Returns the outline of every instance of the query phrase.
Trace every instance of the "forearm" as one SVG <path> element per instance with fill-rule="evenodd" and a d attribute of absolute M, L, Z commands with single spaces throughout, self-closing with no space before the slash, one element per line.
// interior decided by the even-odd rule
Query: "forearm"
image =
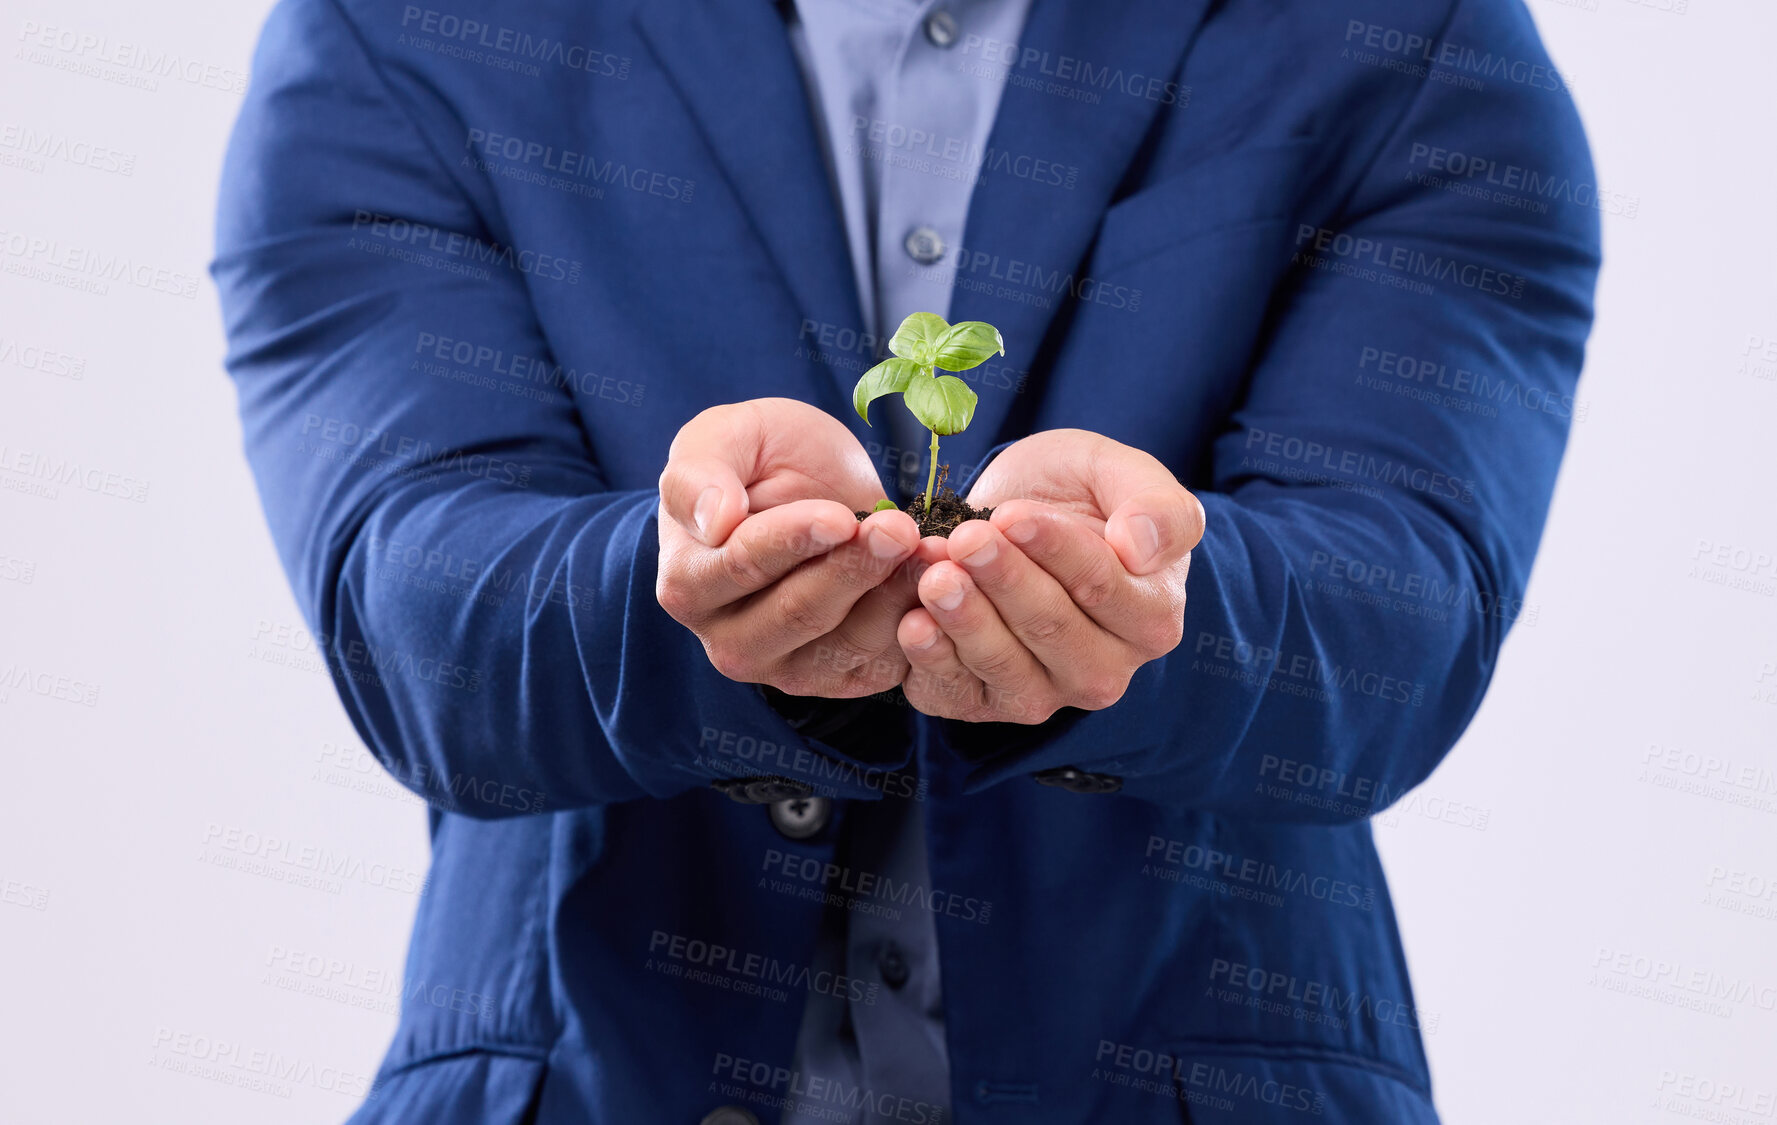
<path fill-rule="evenodd" d="M 398 492 L 382 500 L 342 547 L 328 598 L 313 608 L 347 709 L 367 743 L 396 777 L 435 804 L 475 815 L 507 815 L 681 792 L 746 768 L 720 751 L 745 736 L 755 744 L 801 746 L 801 739 L 749 688 L 716 675 L 693 635 L 664 616 L 653 597 L 655 495 L 651 491 L 573 495 L 516 490 L 484 482 L 443 481 Z"/>
<path fill-rule="evenodd" d="M 220 293 L 247 450 L 276 545 L 301 610 L 324 643 L 344 706 L 371 749 L 405 785 L 442 807 L 489 818 L 679 792 L 734 774 L 806 772 L 831 791 L 867 790 L 771 710 L 752 687 L 715 671 L 695 636 L 665 615 L 655 595 L 658 544 L 655 490 L 612 490 L 569 388 L 560 385 L 513 394 L 432 371 L 426 342 L 446 333 L 545 361 L 552 356 L 521 272 L 497 266 L 471 273 L 426 268 L 366 244 L 361 215 L 388 215 L 474 247 L 510 246 L 513 236 L 428 144 L 335 5 L 281 5 L 264 34 L 278 49 L 261 52 L 224 169 L 213 272 Z"/>
<path fill-rule="evenodd" d="M 1068 765 L 1119 777 L 1128 796 L 1262 819 L 1343 820 L 1380 810 L 1425 777 L 1456 739 L 1478 702 L 1517 597 L 1488 588 L 1460 537 L 1434 517 L 1400 506 L 1318 489 L 1309 497 L 1266 486 L 1236 496 L 1199 492 L 1208 517 L 1205 539 L 1192 556 L 1183 642 L 1173 653 L 1139 668 L 1120 702 L 1101 712 L 1066 711 L 1038 726 L 943 724 L 952 747 L 977 760 L 976 786 Z M 1324 781 L 1348 799 L 1320 801 Z"/>
<path fill-rule="evenodd" d="M 1065 712 L 1033 728 L 944 726 L 947 738 L 977 764 L 979 786 L 1065 764 L 1121 777 L 1125 794 L 1252 817 L 1343 820 L 1381 809 L 1431 772 L 1475 711 L 1524 594 L 1569 428 L 1570 413 L 1545 407 L 1572 403 L 1590 324 L 1599 257 L 1598 215 L 1586 207 L 1512 210 L 1402 174 L 1424 137 L 1577 182 L 1595 182 L 1578 116 L 1565 95 L 1503 84 L 1478 94 L 1431 81 L 1403 89 L 1404 105 L 1375 107 L 1393 126 L 1373 147 L 1348 153 L 1363 169 L 1332 211 L 1298 223 L 1274 250 L 1288 266 L 1271 297 L 1275 312 L 1249 360 L 1238 399 L 1209 449 L 1151 449 L 1204 504 L 1206 532 L 1191 558 L 1179 646 L 1136 670 L 1121 700 L 1097 713 Z M 1464 41 L 1510 44 L 1527 59 L 1541 56 L 1534 28 L 1518 8 L 1458 5 L 1449 32 Z M 1434 264 L 1424 285 L 1411 289 L 1326 267 L 1341 245 L 1387 247 L 1390 258 Z M 1463 402 L 1399 392 L 1427 366 L 1491 389 Z M 1322 779 L 1350 800 L 1318 802 Z M 1194 380 L 1197 372 L 1162 370 L 1152 376 Z M 1529 406 L 1491 410 L 1482 396 Z"/>

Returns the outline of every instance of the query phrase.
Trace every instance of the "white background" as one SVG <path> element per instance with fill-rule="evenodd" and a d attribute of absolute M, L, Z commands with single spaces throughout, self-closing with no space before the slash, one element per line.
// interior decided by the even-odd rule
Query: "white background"
<path fill-rule="evenodd" d="M 12 1122 L 327 1122 L 347 1116 L 386 1045 L 425 844 L 421 806 L 373 768 L 335 701 L 278 568 L 243 459 L 208 262 L 219 161 L 239 95 L 164 76 L 148 90 L 61 68 L 77 55 L 24 49 L 30 22 L 136 44 L 244 72 L 267 2 L 147 5 L 117 0 L 9 2 L 0 30 L 0 226 L 7 247 L 40 238 L 196 279 L 189 298 L 116 282 L 100 295 L 17 274 L 29 256 L 0 252 L 0 446 L 112 473 L 140 502 L 62 484 L 54 498 L 0 489 L 0 674 L 59 678 L 68 701 L 0 684 L 0 1118 Z M 1438 774 L 1377 826 L 1425 1016 L 1439 1102 L 1449 1125 L 1659 1123 L 1736 1106 L 1719 1120 L 1768 1121 L 1777 1084 L 1777 479 L 1777 344 L 1777 235 L 1773 235 L 1777 12 L 1748 0 L 1586 0 L 1593 9 L 1538 0 L 1534 12 L 1560 68 L 1572 78 L 1605 190 L 1636 205 L 1605 220 L 1605 269 L 1577 424 L 1528 599 L 1535 621 L 1514 631 L 1481 716 Z M 224 1073 L 261 1051 L 308 1063 L 309 1080 L 253 1092 L 188 1072 L 221 1042 Z M 22 129 L 132 156 L 128 175 L 8 148 Z M 323 849 L 362 874 L 319 888 L 283 882 L 304 848 Z M 269 848 L 271 876 L 249 868 Z"/>

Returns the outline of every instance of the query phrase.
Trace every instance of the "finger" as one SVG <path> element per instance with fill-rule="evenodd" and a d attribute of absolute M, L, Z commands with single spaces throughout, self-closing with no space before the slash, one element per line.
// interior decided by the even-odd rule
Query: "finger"
<path fill-rule="evenodd" d="M 658 482 L 662 520 L 672 520 L 705 546 L 719 546 L 747 514 L 750 506 L 746 492 L 767 436 L 760 413 L 744 403 L 719 405 L 702 411 L 682 426 L 669 448 L 668 459 Z"/>
<path fill-rule="evenodd" d="M 1201 541 L 1205 528 L 1205 513 L 1201 502 L 1182 486 L 1172 483 L 1144 488 L 1123 499 L 1107 519 L 1104 538 L 1116 552 L 1126 570 L 1135 575 L 1153 574 L 1180 561 Z"/>
<path fill-rule="evenodd" d="M 1181 575 L 1131 577 L 1111 544 L 1068 514 L 1033 501 L 1010 501 L 995 510 L 990 521 L 1007 539 L 1062 587 L 1074 604 L 1101 627 L 1133 646 L 1146 659 L 1171 651 L 1182 635 L 1183 583 Z"/>
<path fill-rule="evenodd" d="M 822 555 L 857 536 L 859 525 L 852 511 L 830 500 L 805 500 L 760 511 L 743 519 L 720 547 L 706 547 L 670 521 L 661 527 L 661 556 L 656 595 L 675 620 L 696 627 L 739 600 L 766 588 L 807 559 Z"/>
<path fill-rule="evenodd" d="M 918 527 L 906 513 L 885 510 L 860 523 L 854 539 L 793 569 L 773 584 L 735 605 L 711 630 L 712 638 L 748 655 L 754 662 L 773 663 L 789 657 L 789 665 L 780 672 L 794 677 L 808 689 L 792 693 L 828 695 L 834 686 L 848 682 L 847 673 L 864 665 L 894 646 L 894 628 L 911 599 L 903 583 L 898 607 L 883 586 L 919 548 Z"/>
<path fill-rule="evenodd" d="M 943 718 L 972 720 L 982 711 L 986 685 L 960 662 L 953 644 L 930 614 L 924 608 L 915 608 L 902 617 L 896 636 L 910 668 L 903 682 L 903 691 L 910 705 L 925 714 Z"/>
<path fill-rule="evenodd" d="M 748 513 L 806 498 L 834 500 L 853 510 L 869 507 L 882 493 L 867 453 L 846 426 L 830 414 L 810 404 L 787 398 L 763 398 L 709 408 L 688 421 L 674 438 L 659 482 L 662 514 L 707 546 L 720 545 Z"/>
<path fill-rule="evenodd" d="M 1131 646 L 1083 612 L 1059 581 L 1007 539 L 990 522 L 975 520 L 960 524 L 947 540 L 952 558 L 964 568 L 1013 636 L 1032 654 L 1069 698 L 1094 698 L 1119 687 L 1108 682 L 1109 671 L 1139 659 Z M 1082 542 L 1104 544 L 1088 531 Z"/>
<path fill-rule="evenodd" d="M 925 558 L 928 543 L 943 541 L 928 538 L 881 583 L 860 597 L 848 615 L 829 634 L 807 644 L 792 660 L 808 659 L 811 678 L 828 677 L 827 690 L 813 693 L 843 698 L 886 690 L 902 682 L 909 666 L 897 640 L 900 620 L 911 610 L 919 607 L 917 590 L 919 577 L 930 564 Z"/>
<path fill-rule="evenodd" d="M 1058 506 L 1093 512 L 1106 518 L 1105 536 L 1127 571 L 1137 575 L 1153 574 L 1175 564 L 1201 540 L 1204 523 L 1203 507 L 1163 463 L 1143 450 L 1079 429 L 1058 429 L 1029 436 L 995 458 L 970 489 L 969 502 L 998 508 L 996 501 L 1018 498 L 1052 501 Z"/>
<path fill-rule="evenodd" d="M 886 583 L 861 597 L 838 626 L 788 655 L 785 677 L 803 687 L 792 694 L 823 696 L 827 698 L 853 698 L 886 690 L 903 681 L 909 666 L 897 640 L 898 623 L 914 602 L 906 594 L 896 597 Z"/>
<path fill-rule="evenodd" d="M 1046 670 L 1000 618 L 994 607 L 961 567 L 949 560 L 930 567 L 919 582 L 920 602 L 953 644 L 958 661 L 985 684 L 998 691 L 1021 697 L 1054 693 Z"/>

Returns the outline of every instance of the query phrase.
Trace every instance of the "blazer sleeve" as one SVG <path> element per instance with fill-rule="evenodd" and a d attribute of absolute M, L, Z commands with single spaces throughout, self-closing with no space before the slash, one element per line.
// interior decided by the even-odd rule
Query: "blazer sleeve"
<path fill-rule="evenodd" d="M 1066 711 L 1036 728 L 944 721 L 939 726 L 954 750 L 973 762 L 973 789 L 1064 764 L 1123 777 L 1126 795 L 1251 818 L 1333 822 L 1373 815 L 1429 776 L 1477 711 L 1508 628 L 1518 617 L 1573 412 L 1601 250 L 1593 171 L 1578 116 L 1521 5 L 1463 0 L 1451 17 L 1445 42 L 1480 45 L 1523 66 L 1475 84 L 1424 78 L 1333 220 L 1291 231 L 1293 266 L 1243 397 L 1213 449 L 1211 480 L 1190 482 L 1207 510 L 1207 531 L 1190 564 L 1182 645 L 1138 671 L 1121 702 L 1100 712 Z M 1490 198 L 1497 189 L 1426 171 L 1428 141 L 1450 151 L 1487 156 L 1503 174 L 1554 185 L 1543 209 L 1509 207 Z M 1354 369 L 1396 386 L 1355 388 Z"/>
<path fill-rule="evenodd" d="M 439 376 L 429 349 L 439 337 L 495 342 L 509 355 L 550 356 L 526 286 L 557 282 L 571 266 L 545 248 L 507 245 L 495 216 L 472 204 L 334 0 L 284 0 L 269 18 L 225 163 L 212 272 L 219 289 L 248 457 L 287 577 L 357 732 L 396 778 L 438 808 L 485 818 L 676 794 L 729 776 L 785 775 L 835 795 L 878 797 L 884 762 L 868 767 L 799 734 L 754 687 L 717 674 L 695 636 L 666 615 L 655 598 L 657 491 L 610 489 L 568 391 L 547 381 L 527 383 L 525 397 Z"/>

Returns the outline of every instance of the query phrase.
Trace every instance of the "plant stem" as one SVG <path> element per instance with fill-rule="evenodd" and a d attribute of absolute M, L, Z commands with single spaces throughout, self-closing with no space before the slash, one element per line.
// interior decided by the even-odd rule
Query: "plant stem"
<path fill-rule="evenodd" d="M 926 501 L 925 510 L 928 515 L 930 511 L 933 499 L 933 492 L 935 487 L 939 441 L 937 433 L 933 432 L 930 447 L 930 467 L 928 477 L 928 486 L 926 492 Z"/>

